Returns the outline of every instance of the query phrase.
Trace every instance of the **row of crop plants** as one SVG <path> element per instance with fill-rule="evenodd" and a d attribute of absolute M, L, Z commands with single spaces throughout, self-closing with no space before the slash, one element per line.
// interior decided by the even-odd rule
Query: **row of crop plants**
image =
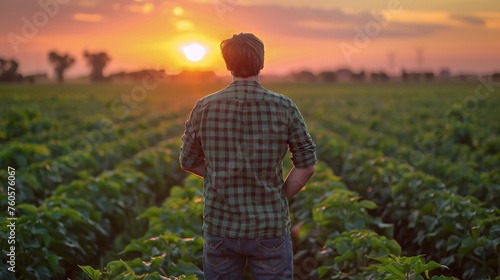
<path fill-rule="evenodd" d="M 365 126 L 353 125 L 352 123 L 334 118 L 323 117 L 322 119 L 318 119 L 319 123 L 317 131 L 324 130 L 324 126 L 330 131 L 343 143 L 349 143 L 350 149 L 357 149 L 372 150 L 373 155 L 390 157 L 396 159 L 401 165 L 411 165 L 414 169 L 436 177 L 443 181 L 449 189 L 453 188 L 457 194 L 474 196 L 491 207 L 500 207 L 500 175 L 498 171 L 500 159 L 500 140 L 492 134 L 473 145 L 464 144 L 456 141 L 461 130 L 461 126 L 448 128 L 442 131 L 441 139 L 434 135 L 424 134 L 415 138 L 411 144 L 406 144 L 393 135 L 371 130 Z M 334 166 L 335 173 L 341 171 L 335 168 L 339 165 L 339 161 L 335 161 Z M 343 146 L 341 152 L 345 152 L 349 147 Z M 333 162 L 331 154 L 326 160 Z"/>
<path fill-rule="evenodd" d="M 15 141 L 10 142 L 0 153 L 0 162 L 6 166 L 10 166 L 18 170 L 17 178 L 18 184 L 23 186 L 24 191 L 19 194 L 18 198 L 20 202 L 38 205 L 57 188 L 58 184 L 66 184 L 76 179 L 97 175 L 106 170 L 111 170 L 125 158 L 130 158 L 140 151 L 155 145 L 164 139 L 178 135 L 182 129 L 182 122 L 178 120 L 170 120 L 166 123 L 162 122 L 160 127 L 154 128 L 128 128 L 125 132 L 121 133 L 116 129 L 102 137 L 99 142 L 93 143 L 83 147 L 79 147 L 66 142 L 75 140 L 64 141 L 66 154 L 54 156 L 55 152 L 48 148 L 46 144 L 26 143 Z M 0 177 L 4 177 L 6 173 L 2 170 Z"/>
<path fill-rule="evenodd" d="M 203 238 L 201 230 L 203 205 L 201 180 L 193 175 L 185 179 L 183 187 L 175 186 L 170 189 L 170 195 L 160 207 L 152 206 L 141 214 L 140 218 L 148 221 L 146 231 L 142 237 L 133 240 L 125 246 L 118 258 L 96 269 L 88 265 L 81 266 L 90 278 L 95 280 L 104 279 L 204 279 L 202 269 Z"/>
<path fill-rule="evenodd" d="M 495 105 L 491 102 L 480 102 L 481 110 L 470 112 L 448 102 L 460 100 L 462 93 L 451 92 L 443 93 L 447 98 L 433 96 L 427 92 L 415 90 L 415 94 L 383 92 L 384 98 L 380 95 L 364 96 L 358 93 L 349 93 L 319 106 L 312 97 L 304 112 L 305 117 L 311 120 L 313 136 L 318 145 L 319 157 L 326 162 L 349 188 L 365 198 L 376 203 L 378 207 L 369 211 L 372 217 L 380 217 L 384 223 L 394 224 L 394 237 L 401 245 L 406 255 L 425 254 L 428 260 L 432 259 L 450 266 L 450 270 L 442 272 L 465 279 L 493 279 L 500 276 L 499 196 L 500 186 L 500 142 L 497 136 L 499 129 L 498 123 L 490 121 L 495 118 Z"/>
<path fill-rule="evenodd" d="M 386 156 L 382 153 L 347 141 L 326 129 L 316 129 L 314 132 L 318 147 L 318 156 L 326 160 L 335 172 L 350 189 L 376 204 L 377 208 L 370 211 L 373 217 L 379 217 L 385 223 L 394 225 L 394 237 L 401 245 L 404 253 L 411 255 L 423 255 L 449 267 L 449 271 L 442 273 L 464 279 L 494 279 L 500 275 L 500 211 L 494 204 L 495 191 L 494 186 L 487 193 L 491 194 L 492 200 L 482 201 L 471 195 L 465 196 L 458 192 L 456 188 L 447 187 L 443 180 L 421 171 L 397 159 Z"/>
<path fill-rule="evenodd" d="M 119 249 L 132 238 L 143 234 L 146 224 L 136 218 L 148 207 L 159 203 L 169 194 L 169 187 L 181 183 L 184 174 L 179 169 L 176 152 L 180 144 L 178 139 L 163 141 L 138 153 L 128 160 L 124 160 L 109 171 L 104 171 L 96 177 L 90 176 L 83 176 L 66 184 L 61 184 L 38 206 L 26 203 L 17 205 L 16 238 L 16 276 L 7 271 L 5 254 L 2 255 L 2 263 L 0 267 L 0 279 L 78 279 L 84 273 L 76 265 L 81 264 L 100 265 L 101 262 L 115 256 L 114 252 Z M 7 224 L 3 215 L 0 219 L 2 226 L 2 237 L 0 243 L 1 248 L 7 248 Z"/>

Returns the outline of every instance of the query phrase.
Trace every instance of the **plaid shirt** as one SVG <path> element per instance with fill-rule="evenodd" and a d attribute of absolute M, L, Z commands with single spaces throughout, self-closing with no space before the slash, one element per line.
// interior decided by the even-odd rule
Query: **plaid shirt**
<path fill-rule="evenodd" d="M 302 168 L 313 166 L 316 161 L 315 146 L 297 107 L 289 98 L 265 89 L 256 81 L 233 81 L 228 87 L 197 101 L 186 124 L 180 156 L 180 163 L 188 168 L 193 168 L 205 163 L 203 230 L 209 234 L 243 238 L 268 238 L 282 236 L 290 231 L 290 221 L 286 196 L 283 187 L 284 183 L 282 162 L 289 148 L 291 153 L 291 159 L 295 167 Z"/>

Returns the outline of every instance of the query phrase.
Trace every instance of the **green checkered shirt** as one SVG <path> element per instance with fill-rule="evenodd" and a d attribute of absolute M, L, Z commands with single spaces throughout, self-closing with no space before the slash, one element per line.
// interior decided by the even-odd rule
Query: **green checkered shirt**
<path fill-rule="evenodd" d="M 283 187 L 284 183 L 282 162 L 289 148 L 291 153 L 291 159 L 295 167 L 302 168 L 313 166 L 316 161 L 315 146 L 297 107 L 289 98 L 263 88 L 257 81 L 233 81 L 228 87 L 197 101 L 186 124 L 180 156 L 180 163 L 188 168 L 193 168 L 205 163 L 203 229 L 207 233 L 229 237 L 250 238 L 268 238 L 282 236 L 290 232 L 290 221 L 286 196 Z"/>

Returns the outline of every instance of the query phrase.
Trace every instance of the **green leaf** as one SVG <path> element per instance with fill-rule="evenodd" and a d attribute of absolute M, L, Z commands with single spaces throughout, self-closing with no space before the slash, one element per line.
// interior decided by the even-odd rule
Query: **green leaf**
<path fill-rule="evenodd" d="M 453 250 L 459 246 L 462 240 L 462 238 L 456 235 L 452 235 L 448 237 L 447 242 L 447 251 Z"/>
<path fill-rule="evenodd" d="M 182 261 L 184 260 L 179 260 L 177 264 L 177 268 L 181 271 L 186 274 L 201 274 L 203 273 L 201 269 L 194 264 L 190 262 Z"/>
<path fill-rule="evenodd" d="M 143 246 L 139 244 L 135 243 L 130 243 L 132 244 L 127 245 L 123 251 L 119 253 L 136 252 L 142 252 L 144 253 L 148 252 L 148 248 L 146 248 Z"/>
<path fill-rule="evenodd" d="M 73 209 L 65 208 L 66 209 L 61 209 L 60 212 L 62 214 L 69 217 L 73 220 L 77 222 L 81 222 L 82 221 L 82 217 L 80 213 L 77 211 Z"/>
<path fill-rule="evenodd" d="M 386 246 L 390 249 L 390 253 L 396 255 L 397 255 L 401 254 L 401 250 L 402 250 L 400 245 L 399 244 L 396 240 L 391 240 L 387 242 Z"/>
<path fill-rule="evenodd" d="M 376 209 L 377 207 L 377 206 L 374 202 L 367 200 L 361 200 L 363 201 L 359 201 L 358 204 L 361 207 L 367 209 Z"/>
<path fill-rule="evenodd" d="M 300 225 L 297 225 L 298 231 L 298 238 L 300 242 L 304 241 L 305 240 L 309 237 L 310 233 L 314 228 L 312 224 L 302 222 Z"/>
<path fill-rule="evenodd" d="M 463 240 L 461 245 L 458 251 L 460 258 L 462 258 L 466 255 L 472 250 L 477 247 L 478 243 L 477 241 L 469 237 Z"/>
<path fill-rule="evenodd" d="M 153 272 L 155 273 L 148 274 L 141 280 L 157 280 L 161 279 L 161 276 L 157 273 L 159 272 Z"/>
<path fill-rule="evenodd" d="M 436 226 L 439 222 L 437 218 L 436 218 L 432 216 L 426 215 L 422 217 L 422 219 L 425 224 L 427 231 L 433 231 Z"/>
<path fill-rule="evenodd" d="M 89 277 L 92 280 L 99 280 L 101 275 L 101 272 L 98 270 L 94 269 L 90 266 L 82 266 L 78 265 Z"/>
<path fill-rule="evenodd" d="M 58 259 L 57 255 L 53 254 L 51 254 L 48 256 L 48 260 L 51 267 L 52 271 L 56 271 L 58 268 L 59 270 Z"/>
<path fill-rule="evenodd" d="M 426 264 L 422 264 L 422 262 L 420 259 L 414 266 L 416 274 L 419 275 L 424 271 L 427 278 L 428 280 L 429 278 L 429 271 L 433 270 L 433 269 L 445 267 L 443 265 L 439 264 L 434 261 L 430 261 L 430 262 Z"/>
<path fill-rule="evenodd" d="M 37 268 L 36 266 L 35 272 L 37 279 L 48 279 L 52 278 L 52 274 L 48 268 L 44 266 L 38 266 Z"/>
<path fill-rule="evenodd" d="M 332 270 L 332 268 L 331 267 L 321 266 L 318 269 L 318 273 L 320 278 L 321 278 L 328 273 L 328 272 Z"/>
<path fill-rule="evenodd" d="M 440 276 L 434 276 L 430 279 L 433 280 L 456 280 L 457 278 L 452 277 Z"/>
<path fill-rule="evenodd" d="M 18 206 L 17 207 L 17 208 L 25 211 L 29 212 L 30 215 L 36 215 L 37 211 L 37 207 L 33 206 L 35 205 L 27 204 L 22 204 Z"/>
<path fill-rule="evenodd" d="M 23 248 L 37 249 L 40 248 L 40 245 L 37 239 L 32 239 L 28 241 L 24 244 Z"/>
<path fill-rule="evenodd" d="M 122 268 L 123 266 L 123 262 L 121 261 L 110 261 L 106 266 L 106 271 L 110 273 L 115 272 L 116 272 Z"/>
<path fill-rule="evenodd" d="M 161 208 L 152 206 L 154 207 L 152 207 L 149 208 L 140 215 L 139 218 L 143 218 L 148 219 L 155 217 L 159 217 L 161 213 Z"/>
<path fill-rule="evenodd" d="M 399 269 L 392 263 L 388 263 L 388 262 L 387 258 L 384 262 L 384 265 L 377 265 L 379 271 L 381 271 L 392 274 L 392 277 L 385 278 L 388 279 L 406 279 L 404 272 Z"/>
<path fill-rule="evenodd" d="M 129 276 L 130 279 L 142 278 L 144 275 L 135 275 L 135 273 L 131 267 L 124 261 L 121 258 L 120 260 L 123 264 L 127 271 L 130 275 Z"/>
<path fill-rule="evenodd" d="M 198 280 L 198 279 L 195 275 L 191 275 L 187 276 L 183 275 L 179 277 L 179 280 Z"/>

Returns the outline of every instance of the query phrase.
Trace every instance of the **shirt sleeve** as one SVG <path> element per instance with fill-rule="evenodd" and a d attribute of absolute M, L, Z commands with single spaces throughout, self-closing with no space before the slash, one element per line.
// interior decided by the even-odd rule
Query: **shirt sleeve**
<path fill-rule="evenodd" d="M 196 134 L 196 128 L 195 130 L 197 119 L 196 117 L 198 108 L 198 101 L 192 110 L 189 118 L 185 124 L 185 130 L 183 135 L 181 139 L 182 141 L 182 145 L 180 149 L 180 154 L 179 158 L 180 164 L 188 168 L 194 168 L 204 163 L 205 156 L 200 142 Z"/>
<path fill-rule="evenodd" d="M 298 168 L 305 168 L 313 166 L 317 162 L 316 155 L 316 146 L 311 137 L 308 131 L 304 120 L 301 114 L 296 105 L 292 103 L 290 116 L 289 123 L 289 138 L 288 143 L 291 154 L 291 159 L 294 166 Z"/>

